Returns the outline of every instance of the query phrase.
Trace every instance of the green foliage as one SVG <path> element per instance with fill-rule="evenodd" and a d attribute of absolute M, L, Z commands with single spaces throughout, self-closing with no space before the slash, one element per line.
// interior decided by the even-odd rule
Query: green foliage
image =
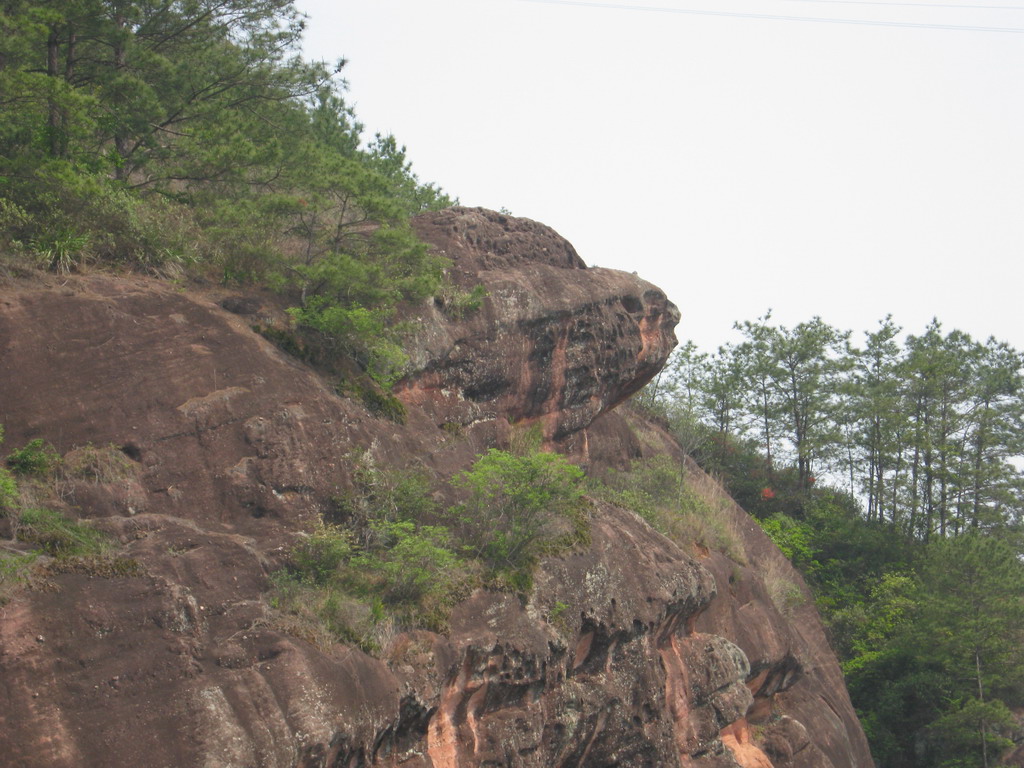
<path fill-rule="evenodd" d="M 403 374 L 408 360 L 400 345 L 400 329 L 393 328 L 390 323 L 399 302 L 421 300 L 431 295 L 440 283 L 441 261 L 429 252 L 407 227 L 378 227 L 370 237 L 349 241 L 347 250 L 330 253 L 311 264 L 294 266 L 290 271 L 291 278 L 303 295 L 302 304 L 288 311 L 299 326 L 319 333 L 324 344 L 335 347 L 354 357 L 374 380 L 387 387 Z"/>
<path fill-rule="evenodd" d="M 272 326 L 253 325 L 252 330 L 259 334 L 286 353 L 305 362 L 315 362 L 315 354 L 303 342 L 294 331 L 286 330 Z"/>
<path fill-rule="evenodd" d="M 287 575 L 279 575 L 275 582 L 278 607 L 295 615 L 318 618 L 337 640 L 356 643 L 369 651 L 380 650 L 375 629 L 384 622 L 399 622 L 406 626 L 418 626 L 440 631 L 446 627 L 448 611 L 471 583 L 471 569 L 450 547 L 448 531 L 442 526 L 421 525 L 411 521 L 390 522 L 376 520 L 371 523 L 372 535 L 356 537 L 350 530 L 337 526 L 322 524 L 292 549 Z M 357 545 L 356 538 L 362 538 L 366 543 Z"/>
<path fill-rule="evenodd" d="M 108 537 L 85 522 L 70 519 L 64 514 L 45 505 L 62 506 L 50 487 L 58 482 L 57 469 L 62 466 L 61 458 L 51 446 L 41 439 L 36 439 L 9 454 L 7 461 L 14 473 L 0 466 L 0 518 L 5 518 L 5 526 L 11 541 L 0 550 L 0 605 L 7 601 L 16 589 L 30 583 L 39 555 L 51 556 L 39 570 L 42 574 L 75 572 L 105 578 L 138 575 L 142 570 L 135 560 L 110 555 L 111 546 Z M 3 429 L 0 425 L 0 443 L 3 437 Z M 27 546 L 31 551 L 21 551 Z"/>
<path fill-rule="evenodd" d="M 273 602 L 282 613 L 285 629 L 322 645 L 339 641 L 355 643 L 369 651 L 380 651 L 396 626 L 444 630 L 451 607 L 484 577 L 490 586 L 529 592 L 533 564 L 541 556 L 581 541 L 586 532 L 581 485 L 582 472 L 560 456 L 531 452 L 523 457 L 492 450 L 453 482 L 470 496 L 466 503 L 439 513 L 427 475 L 421 472 L 385 470 L 376 466 L 367 453 L 353 458 L 353 490 L 337 497 L 328 518 L 292 547 L 287 570 L 274 576 Z"/>
<path fill-rule="evenodd" d="M 1024 672 L 1019 654 L 1019 639 L 1024 628 L 1024 569 L 1014 549 L 998 538 L 974 534 L 931 543 L 917 564 L 916 573 L 889 573 L 872 591 L 851 643 L 851 658 L 843 664 L 852 698 L 862 712 L 876 757 L 886 765 L 977 766 L 997 764 L 1000 752 L 1008 747 L 1015 724 L 1008 711 L 1019 702 L 1024 691 Z"/>
<path fill-rule="evenodd" d="M 890 572 L 884 574 L 868 588 L 866 598 L 856 594 L 842 603 L 834 602 L 825 605 L 828 624 L 833 636 L 833 642 L 844 661 L 843 666 L 849 676 L 855 676 L 866 660 L 870 661 L 900 633 L 912 619 L 916 606 L 918 586 L 914 573 Z"/>
<path fill-rule="evenodd" d="M 583 472 L 558 454 L 534 452 L 519 456 L 492 448 L 477 460 L 471 468 L 454 479 L 453 484 L 467 493 L 467 501 L 450 511 L 458 534 L 472 554 L 484 561 L 493 580 L 504 581 L 515 589 L 528 590 L 530 571 L 540 556 L 570 546 L 584 538 L 586 534 L 582 488 Z"/>
<path fill-rule="evenodd" d="M 368 453 L 352 456 L 354 489 L 350 492 L 341 494 L 334 498 L 334 508 L 328 516 L 333 522 L 342 524 L 357 534 L 359 541 L 366 543 L 374 539 L 373 526 L 374 522 L 435 521 L 437 504 L 433 498 L 430 478 L 425 471 L 412 469 L 402 470 L 381 468 L 372 459 Z"/>
<path fill-rule="evenodd" d="M 430 255 L 408 227 L 408 216 L 454 202 L 433 185 L 420 183 L 397 140 L 380 134 L 365 144 L 336 69 L 298 56 L 304 19 L 290 0 L 165 2 L 127 0 L 113 7 L 91 0 L 30 2 L 11 0 L 0 15 L 0 238 L 7 259 L 65 274 L 96 264 L 124 266 L 175 279 L 186 269 L 218 272 L 225 282 L 260 282 L 289 296 L 297 324 L 320 337 L 321 346 L 337 354 L 353 355 L 381 385 L 391 384 L 406 365 L 399 331 L 394 325 L 396 303 L 432 296 L 439 284 L 441 260 Z"/>
<path fill-rule="evenodd" d="M 339 385 L 336 390 L 341 395 L 355 395 L 373 415 L 384 418 L 399 424 L 406 423 L 407 413 L 405 406 L 399 399 L 389 392 L 384 390 L 377 383 L 363 383 L 346 381 L 343 385 Z"/>
<path fill-rule="evenodd" d="M 815 558 L 816 553 L 814 547 L 814 529 L 805 522 L 798 521 L 782 513 L 776 513 L 770 517 L 760 521 L 761 526 L 776 545 L 788 559 L 804 573 L 809 573 L 814 571 L 816 567 L 820 567 Z"/>
<path fill-rule="evenodd" d="M 732 496 L 757 519 L 788 558 L 804 572 L 841 660 L 851 695 L 879 763 L 894 768 L 997 765 L 1012 733 L 1005 713 L 1024 707 L 1024 659 L 1019 652 L 1024 626 L 1020 523 L 1023 518 L 1024 376 L 1021 353 L 993 339 L 981 344 L 959 331 L 945 332 L 937 320 L 900 343 L 901 329 L 887 316 L 858 349 L 848 345 L 848 336 L 815 319 L 790 329 L 770 325 L 767 317 L 738 326 L 745 340 L 708 357 L 687 344 L 677 355 L 645 405 L 668 421 L 683 415 L 707 430 L 703 437 L 685 443 L 699 463 L 720 476 Z M 786 578 L 765 577 L 776 603 L 785 609 Z"/>
<path fill-rule="evenodd" d="M 667 535 L 672 532 L 672 516 L 677 515 L 683 505 L 682 496 L 687 491 L 684 471 L 680 465 L 668 457 L 662 456 L 647 461 L 639 460 L 633 462 L 627 471 L 621 472 L 612 470 L 607 473 L 602 482 L 591 482 L 590 492 L 605 500 L 636 512 L 657 530 Z"/>
<path fill-rule="evenodd" d="M 353 492 L 337 497 L 331 517 L 335 522 L 321 522 L 291 549 L 287 572 L 275 575 L 274 602 L 294 623 L 289 629 L 317 643 L 344 641 L 357 644 L 370 652 L 381 651 L 394 627 L 423 627 L 439 631 L 446 627 L 449 609 L 465 594 L 476 580 L 474 565 L 458 554 L 447 527 L 429 522 L 437 514 L 427 475 L 413 471 L 385 471 L 375 466 L 365 454 L 355 459 Z"/>
<path fill-rule="evenodd" d="M 38 477 L 45 477 L 53 472 L 60 463 L 60 456 L 53 447 L 41 439 L 33 439 L 22 448 L 11 452 L 7 458 L 7 464 L 15 474 Z"/>
<path fill-rule="evenodd" d="M 468 567 L 452 549 L 449 532 L 444 526 L 419 525 L 411 521 L 376 522 L 375 529 L 377 544 L 373 549 L 363 551 L 351 559 L 350 564 L 358 575 L 356 587 L 365 593 L 378 595 L 385 606 L 394 606 L 408 618 L 415 619 L 432 629 L 446 627 L 447 613 L 457 595 L 463 594 L 469 580 Z"/>
<path fill-rule="evenodd" d="M 338 573 L 340 568 L 349 561 L 353 552 L 352 536 L 350 532 L 340 527 L 321 522 L 308 537 L 304 538 L 291 549 L 290 566 L 293 573 L 301 580 L 318 585 L 326 584 Z"/>
<path fill-rule="evenodd" d="M 19 509 L 20 503 L 20 497 L 15 479 L 6 469 L 0 467 L 0 517 L 5 517 L 13 513 Z"/>
<path fill-rule="evenodd" d="M 1007 736 L 1015 731 L 1017 724 L 1016 718 L 1003 702 L 997 700 L 984 702 L 969 696 L 966 700 L 954 702 L 944 713 L 928 727 L 927 750 L 935 755 L 936 765 L 940 768 L 974 768 L 987 762 L 985 755 L 997 756 L 1013 747 L 1016 742 Z M 980 749 L 983 741 L 984 749 Z"/>
<path fill-rule="evenodd" d="M 282 630 L 301 638 L 325 650 L 338 641 L 354 644 L 371 653 L 381 650 L 382 634 L 378 627 L 379 613 L 364 601 L 350 595 L 344 589 L 329 583 L 315 584 L 305 581 L 284 569 L 271 575 L 270 605 L 278 611 L 277 625 Z"/>
<path fill-rule="evenodd" d="M 20 511 L 20 496 L 15 478 L 4 468 L 0 466 L 0 517 L 6 517 Z M 2 424 L 0 424 L 0 444 L 3 443 L 5 435 L 4 429 Z"/>

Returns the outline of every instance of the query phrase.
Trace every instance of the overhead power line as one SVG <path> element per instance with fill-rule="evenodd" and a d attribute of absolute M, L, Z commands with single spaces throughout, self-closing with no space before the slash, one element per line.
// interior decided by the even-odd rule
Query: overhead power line
<path fill-rule="evenodd" d="M 925 2 L 891 2 L 887 0 L 775 0 L 779 2 L 793 2 L 812 3 L 822 5 L 838 5 L 842 4 L 851 5 L 883 6 L 921 8 L 985 10 L 1020 11 L 1024 10 L 1024 6 L 992 5 L 957 4 L 948 4 Z"/>
<path fill-rule="evenodd" d="M 994 27 L 970 25 L 852 19 L 839 19 L 823 17 L 814 17 L 690 9 L 658 6 L 637 6 L 611 2 L 599 2 L 592 0 L 517 0 L 518 2 L 575 7 L 583 7 L 640 12 L 677 14 L 786 21 L 892 27 L 899 28 L 981 32 L 1024 33 L 1024 28 L 1004 27 Z"/>

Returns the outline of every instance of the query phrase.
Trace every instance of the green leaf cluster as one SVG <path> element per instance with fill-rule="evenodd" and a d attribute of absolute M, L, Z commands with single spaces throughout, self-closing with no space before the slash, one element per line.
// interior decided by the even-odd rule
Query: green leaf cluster
<path fill-rule="evenodd" d="M 20 505 L 20 496 L 15 478 L 12 475 L 7 469 L 0 467 L 0 517 L 4 517 L 12 514 L 16 512 Z M 2 425 L 0 425 L 0 443 L 3 442 L 4 434 Z"/>
<path fill-rule="evenodd" d="M 293 617 L 304 617 L 308 624 L 326 627 L 330 640 L 354 643 L 371 652 L 381 651 L 396 624 L 444 631 L 450 609 L 475 582 L 475 568 L 458 551 L 447 528 L 435 521 L 439 517 L 426 474 L 379 469 L 364 455 L 354 457 L 354 490 L 337 498 L 329 518 L 337 522 L 321 522 L 291 549 L 288 569 L 274 578 L 276 606 Z"/>
<path fill-rule="evenodd" d="M 39 477 L 44 477 L 54 471 L 60 462 L 60 456 L 54 448 L 43 440 L 38 438 L 31 441 L 21 448 L 13 451 L 7 456 L 7 464 L 10 469 L 17 474 Z"/>
<path fill-rule="evenodd" d="M 535 451 L 519 455 L 491 448 L 487 453 L 479 457 L 470 469 L 455 477 L 452 483 L 467 494 L 466 501 L 449 511 L 458 535 L 468 550 L 485 564 L 492 581 L 506 584 L 520 591 L 529 591 L 532 569 L 541 555 L 573 545 L 584 537 L 586 529 L 582 482 L 584 472 L 560 455 Z"/>
<path fill-rule="evenodd" d="M 98 531 L 86 524 L 71 520 L 55 510 L 32 507 L 21 511 L 18 529 L 18 539 L 31 545 L 34 549 L 55 557 L 86 557 L 102 554 L 106 549 L 106 537 Z"/>

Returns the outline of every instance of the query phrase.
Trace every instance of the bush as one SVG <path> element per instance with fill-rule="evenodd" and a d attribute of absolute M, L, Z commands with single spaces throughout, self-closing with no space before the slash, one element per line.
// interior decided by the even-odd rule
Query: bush
<path fill-rule="evenodd" d="M 376 416 L 387 419 L 399 424 L 406 424 L 407 412 L 403 403 L 391 393 L 382 389 L 375 383 L 357 383 L 357 384 L 338 387 L 338 393 L 344 395 L 350 392 L 358 397 L 370 413 Z"/>
<path fill-rule="evenodd" d="M 401 620 L 436 630 L 443 630 L 447 623 L 448 612 L 456 600 L 463 595 L 470 582 L 472 569 L 451 549 L 449 530 L 443 526 L 418 526 L 411 521 L 376 524 L 380 545 L 370 550 L 365 550 L 350 560 L 349 582 L 355 590 L 368 596 L 377 594 L 383 604 L 396 612 Z"/>
<path fill-rule="evenodd" d="M 338 642 L 354 644 L 370 653 L 381 647 L 374 642 L 375 624 L 371 606 L 331 584 L 313 585 L 285 569 L 272 574 L 270 605 L 280 613 L 276 625 L 282 630 L 301 638 L 323 650 Z"/>
<path fill-rule="evenodd" d="M 322 522 L 292 548 L 286 570 L 274 576 L 273 604 L 285 614 L 288 630 L 319 644 L 339 641 L 356 643 L 368 651 L 379 651 L 396 626 L 419 627 L 444 632 L 451 607 L 481 581 L 482 566 L 491 585 L 524 592 L 530 589 L 532 566 L 541 555 L 570 545 L 586 537 L 580 470 L 558 455 L 534 453 L 524 457 L 492 450 L 453 482 L 470 493 L 467 502 L 439 515 L 432 495 L 428 476 L 416 471 L 382 471 L 365 454 L 356 459 L 353 491 L 335 499 L 329 522 Z M 455 536 L 449 527 L 437 523 L 450 520 L 457 528 Z"/>
<path fill-rule="evenodd" d="M 436 521 L 436 504 L 433 498 L 430 478 L 425 471 L 413 469 L 409 470 L 380 469 L 368 454 L 362 453 L 350 458 L 353 462 L 353 490 L 333 498 L 334 508 L 328 515 L 330 522 L 345 525 L 362 545 L 366 545 L 376 537 L 373 527 L 378 522 L 410 521 L 430 523 Z"/>
<path fill-rule="evenodd" d="M 60 464 L 60 456 L 53 447 L 41 439 L 34 439 L 20 449 L 11 452 L 7 458 L 7 465 L 17 474 L 38 477 L 46 477 Z"/>
<path fill-rule="evenodd" d="M 493 448 L 476 461 L 471 469 L 454 478 L 453 484 L 469 492 L 467 501 L 449 512 L 467 549 L 488 567 L 493 581 L 509 580 L 509 585 L 524 591 L 530 587 L 529 571 L 541 555 L 570 546 L 586 538 L 582 483 L 583 472 L 558 454 L 535 452 L 520 457 Z"/>
<path fill-rule="evenodd" d="M 301 580 L 307 583 L 321 585 L 327 583 L 338 574 L 340 568 L 347 563 L 352 554 L 352 536 L 349 532 L 337 526 L 321 522 L 317 526 L 314 532 L 294 546 L 291 552 L 290 563 L 292 572 Z"/>
<path fill-rule="evenodd" d="M 18 488 L 14 478 L 8 471 L 0 467 L 0 517 L 6 517 L 16 512 L 20 507 L 20 498 Z"/>
<path fill-rule="evenodd" d="M 429 523 L 436 513 L 428 476 L 418 471 L 382 471 L 364 454 L 355 459 L 354 491 L 336 498 L 329 522 L 321 522 L 292 548 L 286 570 L 274 576 L 273 604 L 287 615 L 286 629 L 317 644 L 340 642 L 355 643 L 368 652 L 380 651 L 397 625 L 444 631 L 451 608 L 477 580 L 475 566 L 456 553 L 447 527 Z"/>
<path fill-rule="evenodd" d="M 430 252 L 407 225 L 380 226 L 367 236 L 349 242 L 346 250 L 333 251 L 309 264 L 292 265 L 287 271 L 287 278 L 302 297 L 300 305 L 288 309 L 289 313 L 300 327 L 317 332 L 325 347 L 340 351 L 352 357 L 375 382 L 389 388 L 405 371 L 408 361 L 400 342 L 403 329 L 392 323 L 399 301 L 419 301 L 432 295 L 439 285 L 444 260 Z"/>
<path fill-rule="evenodd" d="M 322 644 L 325 637 L 356 644 L 369 652 L 381 651 L 381 637 L 390 633 L 397 623 L 439 631 L 446 629 L 449 609 L 465 594 L 472 582 L 472 569 L 450 548 L 448 530 L 440 526 L 420 526 L 410 521 L 392 523 L 376 522 L 372 544 L 364 547 L 354 547 L 352 533 L 338 526 L 322 524 L 293 548 L 287 570 L 274 575 L 273 605 L 298 619 L 302 635 L 320 637 L 311 641 Z"/>
<path fill-rule="evenodd" d="M 806 575 L 812 574 L 820 565 L 815 558 L 816 553 L 814 543 L 815 530 L 808 524 L 794 519 L 782 513 L 777 514 L 760 521 L 761 526 L 769 537 L 789 560 Z"/>
<path fill-rule="evenodd" d="M 13 186 L 13 199 L 0 206 L 5 212 L 15 238 L 29 245 L 41 267 L 62 274 L 73 272 L 94 261 L 126 265 L 160 275 L 176 274 L 181 268 L 197 261 L 203 237 L 186 206 L 155 195 L 145 197 L 129 190 L 103 173 L 97 173 L 68 161 L 52 159 L 41 163 L 34 171 L 19 178 Z"/>

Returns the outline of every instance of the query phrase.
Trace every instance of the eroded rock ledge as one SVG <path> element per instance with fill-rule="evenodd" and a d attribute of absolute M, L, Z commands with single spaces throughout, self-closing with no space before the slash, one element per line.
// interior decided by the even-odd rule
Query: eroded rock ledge
<path fill-rule="evenodd" d="M 660 370 L 676 342 L 673 330 L 679 319 L 679 312 L 659 288 L 625 271 L 586 268 L 570 244 L 545 226 L 480 209 L 455 208 L 418 217 L 416 232 L 454 262 L 449 275 L 458 290 L 468 291 L 478 284 L 486 288 L 487 296 L 481 309 L 456 318 L 439 301 L 415 313 L 416 331 L 412 354 L 417 371 L 400 384 L 396 392 L 407 403 L 422 408 L 439 420 L 452 420 L 463 426 L 499 417 L 516 422 L 539 421 L 548 440 L 561 440 L 585 428 L 597 417 L 635 393 Z"/>

